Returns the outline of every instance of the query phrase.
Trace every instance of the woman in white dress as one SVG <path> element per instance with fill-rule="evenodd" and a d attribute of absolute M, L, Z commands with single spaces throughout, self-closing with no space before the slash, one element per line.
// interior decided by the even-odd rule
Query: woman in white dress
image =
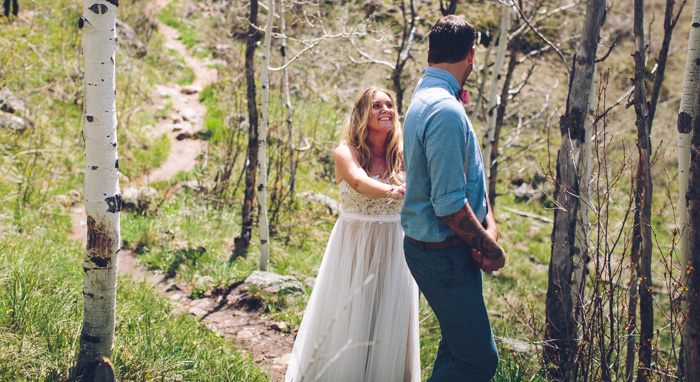
<path fill-rule="evenodd" d="M 394 93 L 377 87 L 371 87 L 364 90 L 356 97 L 351 115 L 345 127 L 342 141 L 334 153 L 336 175 L 341 201 L 341 214 L 331 233 L 315 285 L 297 335 L 286 376 L 285 382 L 319 381 L 420 382 L 418 328 L 418 290 L 405 263 L 403 252 L 403 232 L 400 222 L 400 213 L 405 187 L 402 183 L 404 178 L 401 128 L 394 105 Z"/>

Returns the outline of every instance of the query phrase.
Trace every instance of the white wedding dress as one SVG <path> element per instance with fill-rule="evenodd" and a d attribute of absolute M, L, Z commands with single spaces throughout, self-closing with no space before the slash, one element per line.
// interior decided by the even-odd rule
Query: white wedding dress
<path fill-rule="evenodd" d="M 285 382 L 319 381 L 348 382 L 385 382 L 420 381 L 418 322 L 418 289 L 406 265 L 403 252 L 403 232 L 400 222 L 401 201 L 387 198 L 371 199 L 352 189 L 345 181 L 341 181 L 339 188 L 342 212 L 331 233 L 315 285 L 297 335 L 286 376 Z"/>

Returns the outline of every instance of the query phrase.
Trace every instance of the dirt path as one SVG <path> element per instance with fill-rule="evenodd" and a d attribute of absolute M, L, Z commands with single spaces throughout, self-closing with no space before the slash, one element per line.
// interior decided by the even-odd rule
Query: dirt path
<path fill-rule="evenodd" d="M 166 161 L 162 165 L 139 178 L 137 184 L 147 184 L 151 182 L 168 180 L 174 176 L 177 172 L 190 170 L 194 168 L 197 158 L 202 150 L 202 141 L 194 139 L 178 139 L 178 135 L 187 133 L 191 136 L 196 132 L 204 129 L 203 122 L 206 115 L 206 107 L 199 102 L 199 93 L 206 86 L 216 81 L 219 71 L 208 67 L 203 61 L 191 56 L 183 43 L 177 39 L 178 31 L 164 24 L 159 24 L 158 29 L 166 41 L 165 46 L 171 49 L 184 58 L 185 62 L 192 70 L 196 77 L 193 85 L 183 86 L 172 83 L 157 85 L 153 96 L 154 104 L 154 111 L 165 108 L 167 101 L 171 103 L 171 113 L 168 117 L 160 119 L 157 126 L 159 133 L 168 135 L 172 144 L 170 153 Z"/>
<path fill-rule="evenodd" d="M 258 299 L 251 297 L 245 284 L 239 283 L 227 287 L 207 291 L 202 298 L 194 300 L 190 298 L 190 286 L 174 282 L 161 273 L 152 272 L 140 265 L 137 257 L 130 249 L 124 248 L 119 253 L 119 275 L 128 275 L 136 281 L 146 280 L 161 293 L 172 301 L 178 311 L 195 315 L 212 330 L 247 350 L 256 363 L 270 374 L 270 382 L 283 381 L 294 336 L 279 330 L 280 324 L 269 319 L 262 313 L 263 304 Z M 196 75 L 193 85 L 162 84 L 156 86 L 152 97 L 154 101 L 153 112 L 165 108 L 166 103 L 170 101 L 172 114 L 158 121 L 158 131 L 162 134 L 167 134 L 172 143 L 170 154 L 161 166 L 148 172 L 135 180 L 137 186 L 171 179 L 177 172 L 190 170 L 194 167 L 203 148 L 202 141 L 195 139 L 176 139 L 182 132 L 202 130 L 206 109 L 199 101 L 199 92 L 206 86 L 216 81 L 218 74 L 217 70 L 209 68 L 205 62 L 190 55 L 185 46 L 177 39 L 178 31 L 166 25 L 159 24 L 158 30 L 165 38 L 167 46 L 181 56 Z M 81 242 L 86 243 L 86 221 L 84 205 L 80 204 L 71 209 L 72 230 L 71 237 Z M 150 4 L 151 11 L 158 12 L 168 4 L 170 0 L 158 0 Z"/>

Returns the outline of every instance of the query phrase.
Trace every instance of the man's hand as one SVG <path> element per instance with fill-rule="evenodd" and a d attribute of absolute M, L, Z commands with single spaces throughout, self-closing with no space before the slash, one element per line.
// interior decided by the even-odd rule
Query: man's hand
<path fill-rule="evenodd" d="M 500 251 L 496 251 L 497 255 L 490 256 L 491 259 L 487 258 L 479 251 L 475 249 L 472 249 L 472 256 L 479 266 L 479 268 L 486 272 L 490 273 L 500 269 L 505 265 L 505 253 L 503 249 L 496 244 L 496 248 Z M 489 212 L 486 217 L 484 227 L 488 235 L 493 239 L 494 243 L 498 240 L 498 231 L 492 211 L 492 208 L 489 208 Z"/>
<path fill-rule="evenodd" d="M 500 252 L 500 256 L 492 260 L 487 258 L 479 251 L 475 249 L 472 249 L 472 257 L 478 265 L 482 271 L 490 273 L 498 270 L 505 265 L 505 253 L 499 245 Z"/>
<path fill-rule="evenodd" d="M 483 226 L 477 220 L 468 204 L 465 207 L 453 214 L 442 217 L 440 218 L 468 244 L 472 247 L 472 251 L 471 255 L 481 270 L 487 272 L 492 272 L 502 268 L 505 264 L 505 253 L 502 247 L 497 244 L 498 231 L 491 210 L 487 215 Z"/>

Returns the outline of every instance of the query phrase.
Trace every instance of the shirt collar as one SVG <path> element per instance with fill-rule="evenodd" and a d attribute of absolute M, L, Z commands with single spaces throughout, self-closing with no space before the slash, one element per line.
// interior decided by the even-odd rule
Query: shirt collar
<path fill-rule="evenodd" d="M 442 69 L 434 67 L 427 67 L 425 71 L 425 77 L 433 77 L 442 80 L 446 82 L 448 86 L 445 88 L 449 91 L 456 97 L 458 97 L 461 87 L 458 82 L 456 78 L 450 73 Z"/>

